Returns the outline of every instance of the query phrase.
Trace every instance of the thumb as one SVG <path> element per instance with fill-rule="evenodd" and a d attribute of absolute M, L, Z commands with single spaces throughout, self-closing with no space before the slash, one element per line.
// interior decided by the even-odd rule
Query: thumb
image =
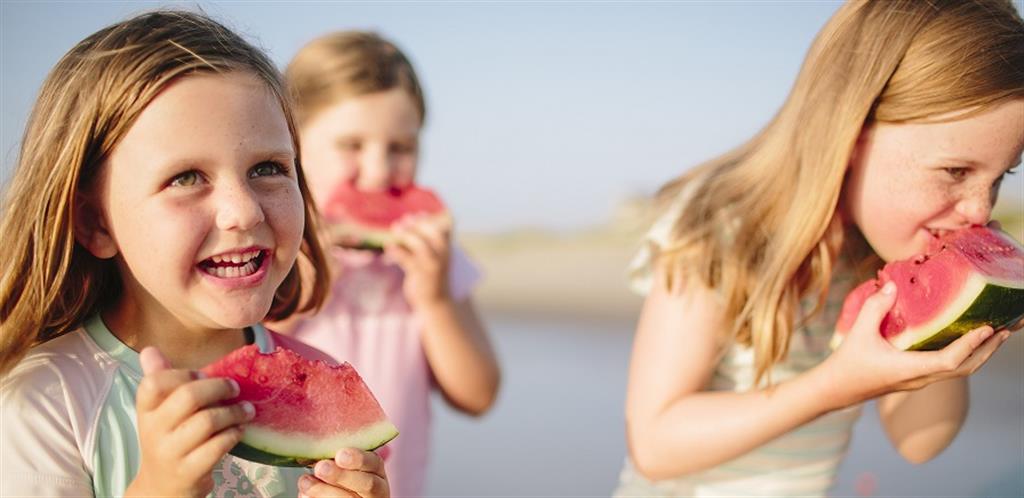
<path fill-rule="evenodd" d="M 897 289 L 895 284 L 890 281 L 883 285 L 883 287 L 872 295 L 866 300 L 859 313 L 852 329 L 850 333 L 862 333 L 861 329 L 869 330 L 875 334 L 879 333 L 882 322 L 886 314 L 890 311 L 896 300 Z"/>
<path fill-rule="evenodd" d="M 170 362 L 166 358 L 156 347 L 149 346 L 144 348 L 140 353 L 140 362 L 144 375 L 147 375 L 171 368 Z"/>

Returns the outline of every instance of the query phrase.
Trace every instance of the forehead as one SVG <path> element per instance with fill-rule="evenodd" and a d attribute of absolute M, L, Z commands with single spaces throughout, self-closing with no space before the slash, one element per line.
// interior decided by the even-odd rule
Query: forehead
<path fill-rule="evenodd" d="M 968 161 L 977 165 L 1004 168 L 1014 165 L 1019 161 L 1024 143 L 1024 99 L 1015 99 L 975 113 L 961 113 L 937 117 L 946 121 L 923 123 L 883 124 L 880 128 L 881 138 L 887 147 L 926 160 Z"/>
<path fill-rule="evenodd" d="M 114 155 L 139 154 L 158 157 L 196 154 L 209 155 L 228 150 L 261 149 L 292 149 L 292 139 L 282 105 L 265 81 L 248 72 L 235 71 L 224 73 L 197 73 L 178 79 L 162 91 L 147 105 L 114 150 Z"/>
<path fill-rule="evenodd" d="M 419 111 L 413 98 L 405 89 L 397 87 L 384 91 L 369 93 L 343 98 L 324 108 L 310 121 L 308 126 L 326 128 L 336 133 L 365 132 L 396 133 L 417 134 L 421 124 Z"/>

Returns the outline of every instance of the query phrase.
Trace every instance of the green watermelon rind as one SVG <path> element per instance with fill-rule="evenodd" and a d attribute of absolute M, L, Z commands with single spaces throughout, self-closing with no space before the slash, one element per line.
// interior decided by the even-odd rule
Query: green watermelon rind
<path fill-rule="evenodd" d="M 986 278 L 978 274 L 973 274 L 965 284 L 958 299 L 946 307 L 946 311 L 927 323 L 905 330 L 898 335 L 890 338 L 890 342 L 897 348 L 910 351 L 929 351 L 941 349 L 966 333 L 984 325 L 989 325 L 998 330 L 1012 324 L 1024 316 L 1024 288 L 1008 284 L 1004 281 Z"/>
<path fill-rule="evenodd" d="M 338 236 L 351 238 L 352 242 L 339 244 L 343 248 L 379 252 L 383 252 L 385 246 L 394 242 L 395 236 L 392 230 L 365 226 L 355 222 L 331 222 L 330 230 Z M 450 215 L 446 210 L 431 215 L 436 221 L 450 220 Z"/>
<path fill-rule="evenodd" d="M 275 435 L 270 430 L 247 427 L 245 436 L 229 453 L 234 456 L 247 460 L 267 465 L 283 467 L 305 467 L 310 466 L 321 460 L 333 459 L 337 450 L 348 447 L 371 451 L 383 446 L 398 435 L 397 429 L 389 422 L 383 421 L 355 433 L 346 435 L 337 442 L 331 445 L 332 450 L 320 451 L 291 452 L 283 448 L 285 445 L 284 441 L 294 441 L 296 437 L 292 435 Z M 311 445 L 299 444 L 307 450 Z"/>

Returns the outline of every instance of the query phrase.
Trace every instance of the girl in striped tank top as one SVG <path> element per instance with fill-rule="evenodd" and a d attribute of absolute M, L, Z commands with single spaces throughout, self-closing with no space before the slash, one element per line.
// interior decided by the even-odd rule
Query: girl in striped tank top
<path fill-rule="evenodd" d="M 979 327 L 938 352 L 903 352 L 891 347 L 878 333 L 880 321 L 895 301 L 895 289 L 886 286 L 868 300 L 848 336 L 834 352 L 827 346 L 845 293 L 885 261 L 907 258 L 923 251 L 933 237 L 954 229 L 988 222 L 1002 178 L 1019 164 L 1024 143 L 1024 22 L 1009 1 L 854 1 L 841 6 L 813 43 L 790 96 L 774 119 L 750 141 L 667 184 L 660 193 L 663 211 L 634 262 L 634 282 L 647 296 L 636 330 L 626 405 L 629 457 L 615 496 L 821 496 L 831 485 L 862 403 L 875 398 L 888 439 L 909 462 L 929 461 L 951 443 L 963 423 L 968 405 L 966 377 L 982 366 L 1011 332 Z"/>

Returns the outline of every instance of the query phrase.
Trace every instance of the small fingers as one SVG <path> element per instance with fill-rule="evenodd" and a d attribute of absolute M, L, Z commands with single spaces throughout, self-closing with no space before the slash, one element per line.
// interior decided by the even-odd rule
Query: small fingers
<path fill-rule="evenodd" d="M 865 328 L 877 334 L 880 329 L 881 324 L 885 316 L 892 307 L 896 299 L 896 285 L 892 282 L 887 282 L 884 286 L 867 299 L 861 309 L 854 324 L 853 330 L 858 330 Z"/>
<path fill-rule="evenodd" d="M 978 371 L 991 357 L 995 352 L 1008 338 L 1011 333 L 1003 331 L 989 336 L 980 346 L 976 348 L 957 370 L 957 373 L 962 376 L 970 375 Z"/>
<path fill-rule="evenodd" d="M 427 257 L 436 258 L 438 253 L 428 240 L 427 236 L 418 230 L 414 225 L 402 223 L 395 231 L 397 243 L 409 249 L 410 253 L 419 258 Z"/>
<path fill-rule="evenodd" d="M 235 380 L 228 378 L 211 378 L 198 380 L 181 386 L 169 395 L 161 410 L 164 417 L 168 420 L 174 420 L 180 423 L 192 414 L 205 408 L 236 397 L 240 391 L 238 384 Z"/>
<path fill-rule="evenodd" d="M 234 426 L 239 426 L 251 420 L 255 414 L 255 409 L 249 401 L 204 409 L 194 413 L 175 429 L 173 434 L 176 439 L 176 444 L 180 445 L 180 453 L 186 453 L 199 446 L 213 435 Z"/>
<path fill-rule="evenodd" d="M 172 368 L 170 363 L 162 353 L 156 348 L 151 346 L 147 346 L 140 352 L 139 357 L 140 362 L 144 375 L 148 375 L 162 370 L 166 370 Z"/>
<path fill-rule="evenodd" d="M 373 473 L 381 476 L 385 476 L 385 469 L 383 459 L 379 454 L 369 451 L 363 451 L 353 448 L 345 448 L 338 451 L 335 456 L 334 463 L 341 468 Z"/>
<path fill-rule="evenodd" d="M 232 426 L 221 431 L 214 435 L 197 447 L 188 452 L 181 461 L 181 469 L 186 475 L 199 476 L 209 474 L 222 458 L 236 445 L 240 442 L 244 434 L 244 429 L 237 426 Z"/>
<path fill-rule="evenodd" d="M 992 327 L 982 326 L 963 335 L 939 351 L 934 352 L 929 367 L 934 372 L 956 372 L 975 352 L 983 353 L 979 350 L 993 334 Z"/>
<path fill-rule="evenodd" d="M 365 498 L 376 497 L 385 497 L 389 495 L 389 487 L 382 471 L 378 470 L 379 474 L 372 471 L 347 468 L 339 466 L 333 461 L 325 460 L 317 463 L 314 469 L 314 475 L 323 482 L 354 493 L 358 496 Z M 375 466 L 364 463 L 357 463 L 370 469 Z"/>
<path fill-rule="evenodd" d="M 310 475 L 305 475 L 300 478 L 298 483 L 300 491 L 299 498 L 360 498 L 358 493 L 334 486 Z"/>
<path fill-rule="evenodd" d="M 136 396 L 136 406 L 139 411 L 151 411 L 159 407 L 168 396 L 172 395 L 174 391 L 183 385 L 196 380 L 198 373 L 187 370 L 178 369 L 174 370 L 158 370 L 147 373 L 140 382 Z M 145 350 L 155 350 L 150 347 Z"/>

